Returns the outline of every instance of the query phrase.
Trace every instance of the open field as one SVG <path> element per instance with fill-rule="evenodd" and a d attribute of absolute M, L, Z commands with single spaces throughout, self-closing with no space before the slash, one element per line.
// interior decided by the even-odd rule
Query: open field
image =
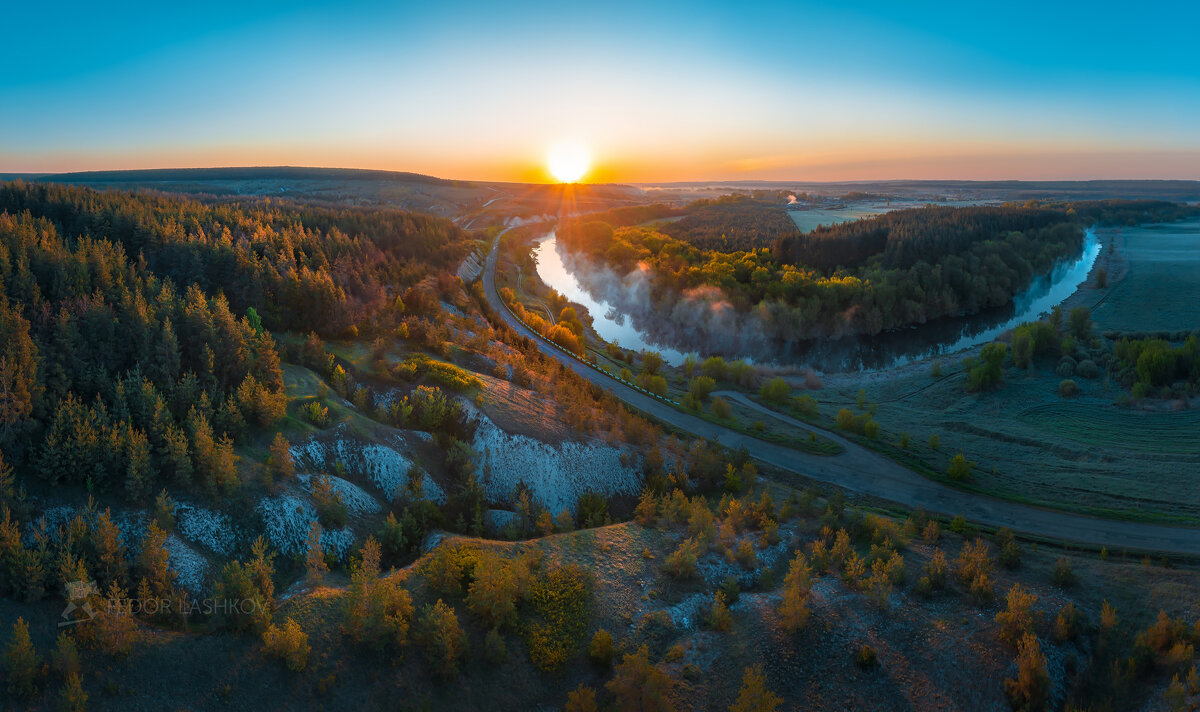
<path fill-rule="evenodd" d="M 1200 453 L 1200 440 L 1195 436 L 1200 430 L 1200 411 L 1146 412 L 1122 409 L 1102 408 L 1083 404 L 1064 402 L 1039 405 L 1020 413 L 1019 418 L 1047 431 L 1068 439 L 1104 447 L 1113 447 L 1159 453 L 1165 449 L 1176 452 Z"/>
<path fill-rule="evenodd" d="M 1175 331 L 1200 327 L 1200 220 L 1178 223 L 1158 224 L 1124 228 L 1120 231 L 1128 267 L 1127 275 L 1114 285 L 1109 296 L 1093 310 L 1093 317 L 1099 330 L 1138 331 Z"/>
<path fill-rule="evenodd" d="M 1158 521 L 1200 522 L 1200 483 L 1195 479 L 1200 453 L 1193 436 L 1200 421 L 1196 412 L 1140 413 L 1114 405 L 1118 390 L 1100 380 L 1077 379 L 1082 393 L 1069 401 L 1055 393 L 1060 379 L 1045 362 L 1031 372 L 1009 369 L 1003 387 L 993 393 L 973 394 L 965 392 L 965 377 L 957 363 L 944 359 L 944 376 L 935 379 L 928 365 L 905 369 L 888 377 L 861 381 L 840 377 L 823 390 L 811 393 L 820 401 L 822 418 L 830 422 L 840 407 L 857 411 L 858 390 L 863 389 L 867 406 L 875 405 L 882 447 L 895 449 L 904 432 L 911 440 L 904 457 L 931 476 L 945 480 L 950 459 L 961 451 L 974 464 L 969 481 L 956 486 L 989 495 L 1101 516 Z M 928 442 L 934 434 L 941 442 L 935 451 Z"/>

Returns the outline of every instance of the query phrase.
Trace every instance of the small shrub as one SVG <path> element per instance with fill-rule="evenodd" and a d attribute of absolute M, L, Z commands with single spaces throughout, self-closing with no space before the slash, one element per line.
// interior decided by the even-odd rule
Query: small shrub
<path fill-rule="evenodd" d="M 876 650 L 870 645 L 864 644 L 858 650 L 855 655 L 855 663 L 860 669 L 869 670 L 878 666 L 878 660 Z"/>
<path fill-rule="evenodd" d="M 1076 578 L 1072 568 L 1069 562 L 1066 558 L 1058 558 L 1055 564 L 1052 575 L 1052 581 L 1060 587 L 1065 588 L 1071 587 L 1075 584 Z"/>
<path fill-rule="evenodd" d="M 781 405 L 786 403 L 791 394 L 791 386 L 782 377 L 775 377 L 763 383 L 760 392 L 760 397 L 768 403 L 775 405 Z"/>
<path fill-rule="evenodd" d="M 719 590 L 714 594 L 713 602 L 711 606 L 707 620 L 708 625 L 714 630 L 721 632 L 726 632 L 732 628 L 732 616 L 726 602 L 724 593 Z"/>
<path fill-rule="evenodd" d="M 308 636 L 292 618 L 288 618 L 282 628 L 270 625 L 263 635 L 264 649 L 266 653 L 284 660 L 290 670 L 299 671 L 305 668 L 311 648 L 308 643 Z"/>
<path fill-rule="evenodd" d="M 1061 643 L 1074 640 L 1078 637 L 1081 627 L 1080 616 L 1074 602 L 1068 602 L 1060 611 L 1056 618 L 1054 630 L 1054 637 L 1057 642 Z"/>
<path fill-rule="evenodd" d="M 1099 377 L 1101 372 L 1099 368 L 1094 361 L 1087 359 L 1078 363 L 1076 367 L 1075 374 L 1080 377 L 1090 379 L 1094 379 Z"/>
<path fill-rule="evenodd" d="M 1062 397 L 1073 397 L 1077 395 L 1079 391 L 1078 386 L 1074 380 L 1066 379 L 1059 383 L 1057 390 L 1058 394 Z"/>
<path fill-rule="evenodd" d="M 719 419 L 729 419 L 732 415 L 732 408 L 726 400 L 718 396 L 713 399 L 710 408 L 713 415 Z"/>
<path fill-rule="evenodd" d="M 948 469 L 948 474 L 951 479 L 957 481 L 965 481 L 970 477 L 971 465 L 962 453 L 955 455 L 952 459 Z"/>
<path fill-rule="evenodd" d="M 574 565 L 567 565 L 550 570 L 530 583 L 528 599 L 533 609 L 525 633 L 531 659 L 540 670 L 547 672 L 561 668 L 575 653 L 585 637 L 590 612 L 594 583 L 590 574 L 584 568 Z"/>
<path fill-rule="evenodd" d="M 928 442 L 931 450 L 937 451 L 940 447 L 940 439 L 939 435 L 935 433 L 931 435 Z"/>
<path fill-rule="evenodd" d="M 678 579 L 694 578 L 696 574 L 696 569 L 700 547 L 694 539 L 690 538 L 683 541 L 679 546 L 664 562 L 664 570 L 672 577 Z"/>
<path fill-rule="evenodd" d="M 594 634 L 588 647 L 588 651 L 589 659 L 595 664 L 599 666 L 606 667 L 610 666 L 615 656 L 616 651 L 613 637 L 609 632 L 603 629 L 599 629 Z"/>
<path fill-rule="evenodd" d="M 314 400 L 307 403 L 303 406 L 301 410 L 305 418 L 311 423 L 320 428 L 324 428 L 328 426 L 329 422 L 329 409 L 318 402 Z"/>

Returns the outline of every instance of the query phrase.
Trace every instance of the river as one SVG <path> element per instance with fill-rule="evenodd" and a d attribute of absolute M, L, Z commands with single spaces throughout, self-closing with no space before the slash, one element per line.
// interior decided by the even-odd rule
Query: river
<path fill-rule="evenodd" d="M 1093 229 L 1088 229 L 1080 256 L 1059 263 L 1049 273 L 1037 279 L 1008 305 L 969 316 L 945 318 L 872 336 L 847 337 L 835 340 L 809 340 L 778 342 L 756 353 L 726 353 L 718 355 L 780 365 L 808 365 L 824 372 L 853 372 L 887 369 L 938 355 L 952 354 L 990 341 L 1019 324 L 1036 319 L 1067 299 L 1084 282 L 1100 252 L 1100 243 Z M 600 337 L 627 349 L 658 351 L 669 365 L 681 365 L 689 353 L 687 344 L 665 342 L 655 337 L 647 324 L 636 324 L 615 305 L 598 297 L 583 284 L 568 265 L 558 247 L 555 235 L 552 231 L 537 243 L 533 251 L 538 273 L 543 282 L 574 302 L 586 307 L 593 320 L 593 327 Z"/>

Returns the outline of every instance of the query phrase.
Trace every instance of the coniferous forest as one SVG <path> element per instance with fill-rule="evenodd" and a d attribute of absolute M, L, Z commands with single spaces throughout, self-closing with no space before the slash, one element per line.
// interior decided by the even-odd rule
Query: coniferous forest
<path fill-rule="evenodd" d="M 183 198 L 14 182 L 0 185 L 0 444 L 10 463 L 38 473 L 49 483 L 72 482 L 100 490 L 122 490 L 132 500 L 145 500 L 161 481 L 188 484 L 214 495 L 232 488 L 236 474 L 233 447 L 250 431 L 272 424 L 285 408 L 279 349 L 271 330 L 314 331 L 321 335 L 381 333 L 401 323 L 405 295 L 418 306 L 425 293 L 408 290 L 464 256 L 465 234 L 446 220 L 396 211 L 298 207 L 268 201 L 202 203 Z"/>

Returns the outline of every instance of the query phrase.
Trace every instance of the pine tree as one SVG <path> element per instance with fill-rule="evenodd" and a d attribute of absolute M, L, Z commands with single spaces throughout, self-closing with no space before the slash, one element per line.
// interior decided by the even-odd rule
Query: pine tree
<path fill-rule="evenodd" d="M 155 521 L 150 521 L 143 538 L 142 548 L 138 556 L 137 569 L 141 576 L 148 582 L 150 591 L 155 597 L 166 598 L 172 594 L 178 574 L 169 565 L 170 554 L 165 545 L 168 536 Z"/>
<path fill-rule="evenodd" d="M 808 598 L 811 587 L 811 571 L 803 553 L 797 552 L 785 577 L 782 603 L 780 604 L 779 613 L 784 630 L 790 633 L 795 633 L 807 625 L 811 612 L 807 605 Z"/>
<path fill-rule="evenodd" d="M 281 433 L 276 433 L 271 444 L 267 463 L 270 471 L 276 482 L 292 478 L 295 474 L 293 460 L 290 451 L 290 445 L 286 437 Z"/>
<path fill-rule="evenodd" d="M 66 679 L 62 690 L 60 694 L 61 709 L 65 712 L 83 712 L 86 708 L 88 696 L 82 687 L 81 676 L 77 673 L 71 673 Z"/>
<path fill-rule="evenodd" d="M 119 529 L 112 519 L 110 510 L 106 510 L 98 516 L 92 532 L 92 539 L 95 547 L 97 558 L 97 567 L 96 574 L 101 586 L 105 587 L 114 582 L 123 581 L 127 567 L 126 558 L 126 549 L 122 541 Z"/>
<path fill-rule="evenodd" d="M 9 691 L 14 695 L 25 698 L 32 697 L 36 691 L 38 671 L 41 665 L 40 659 L 33 645 L 26 622 L 20 616 L 12 626 L 12 635 L 4 654 L 5 667 Z"/>
<path fill-rule="evenodd" d="M 15 480 L 12 468 L 5 462 L 2 451 L 0 451 L 0 504 L 7 504 L 13 501 L 15 494 Z"/>
<path fill-rule="evenodd" d="M 767 688 L 761 665 L 756 665 L 745 669 L 741 688 L 737 699 L 730 708 L 730 712 L 775 712 L 782 703 L 782 699 Z"/>
<path fill-rule="evenodd" d="M 126 492 L 132 501 L 139 502 L 148 497 L 151 491 L 153 476 L 149 442 L 146 436 L 142 431 L 133 429 L 128 427 L 126 447 L 127 464 L 125 478 L 125 484 Z"/>
<path fill-rule="evenodd" d="M 459 660 L 466 654 L 467 638 L 459 623 L 454 611 L 439 598 L 434 605 L 426 605 L 423 610 L 420 639 L 429 661 L 442 677 L 451 677 L 457 674 Z"/>
<path fill-rule="evenodd" d="M 78 675 L 81 671 L 78 648 L 76 641 L 70 634 L 64 631 L 58 636 L 55 649 L 52 654 L 52 665 L 55 673 L 64 679 L 73 674 Z"/>

